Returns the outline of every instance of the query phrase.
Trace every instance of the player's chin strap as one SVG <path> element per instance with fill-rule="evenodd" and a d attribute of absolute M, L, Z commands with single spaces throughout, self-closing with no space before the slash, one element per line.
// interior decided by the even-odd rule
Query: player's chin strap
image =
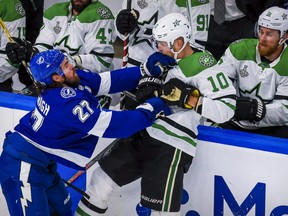
<path fill-rule="evenodd" d="M 174 58 L 177 62 L 178 56 L 178 55 L 185 47 L 187 43 L 188 42 L 184 43 L 182 47 L 179 51 L 175 52 L 173 49 L 173 45 L 170 49 L 171 51 L 174 55 Z"/>

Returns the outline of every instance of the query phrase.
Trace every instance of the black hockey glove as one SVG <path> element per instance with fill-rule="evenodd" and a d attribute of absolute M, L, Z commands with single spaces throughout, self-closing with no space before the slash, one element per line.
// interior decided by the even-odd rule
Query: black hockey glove
<path fill-rule="evenodd" d="M 141 71 L 142 76 L 146 76 L 144 75 L 157 77 L 159 76 L 162 76 L 169 71 L 172 67 L 176 65 L 177 63 L 175 59 L 169 56 L 163 54 L 159 52 L 156 52 L 154 53 L 148 57 L 148 59 L 140 65 Z"/>
<path fill-rule="evenodd" d="M 266 111 L 266 107 L 264 103 L 261 99 L 258 98 L 254 99 L 246 97 L 241 97 L 237 99 L 236 104 L 236 108 L 235 112 L 234 119 L 239 121 L 240 120 L 247 120 L 259 122 L 260 121 L 265 117 Z"/>
<path fill-rule="evenodd" d="M 119 12 L 116 18 L 116 27 L 118 31 L 122 34 L 129 33 L 133 32 L 133 30 L 138 26 L 137 21 L 139 17 L 139 13 L 138 11 L 134 9 L 130 10 L 124 9 Z"/>
<path fill-rule="evenodd" d="M 137 99 L 140 103 L 142 103 L 146 100 L 152 97 L 158 97 L 161 95 L 162 89 L 161 85 L 162 81 L 156 77 L 144 76 L 139 82 L 137 89 L 135 94 Z"/>
<path fill-rule="evenodd" d="M 188 101 L 190 96 L 194 96 L 198 98 L 199 102 L 200 92 L 196 87 L 190 86 L 186 84 L 180 80 L 176 78 L 172 78 L 161 87 L 163 88 L 161 97 L 165 100 L 167 104 L 172 105 L 176 105 L 183 108 L 190 109 L 197 109 L 199 105 L 198 102 L 197 102 L 195 107 L 189 106 Z"/>
<path fill-rule="evenodd" d="M 5 49 L 7 56 L 11 62 L 11 63 L 16 64 L 23 62 L 21 61 L 29 62 L 31 57 L 33 53 L 33 49 L 32 44 L 28 41 L 19 39 L 19 38 L 12 37 L 15 42 L 8 42 Z"/>

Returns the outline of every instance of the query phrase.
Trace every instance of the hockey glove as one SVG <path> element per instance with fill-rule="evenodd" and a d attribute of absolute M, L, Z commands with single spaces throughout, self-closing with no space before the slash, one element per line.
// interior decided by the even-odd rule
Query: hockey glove
<path fill-rule="evenodd" d="M 264 103 L 261 99 L 258 98 L 254 99 L 246 97 L 241 97 L 237 99 L 236 104 L 236 108 L 235 112 L 234 119 L 239 121 L 240 120 L 247 120 L 259 122 L 260 121 L 265 117 L 266 111 L 266 107 Z"/>
<path fill-rule="evenodd" d="M 157 117 L 162 116 L 166 116 L 171 114 L 171 112 L 169 108 L 165 102 L 160 98 L 156 97 L 152 98 L 151 98 L 145 101 L 145 103 L 140 105 L 136 107 L 136 110 L 139 110 L 143 112 L 148 116 L 151 121 L 155 121 Z"/>
<path fill-rule="evenodd" d="M 23 62 L 21 61 L 29 62 L 32 55 L 34 51 L 33 50 L 32 44 L 28 41 L 19 39 L 19 38 L 12 37 L 15 42 L 8 42 L 5 49 L 7 55 L 12 64 L 17 64 Z"/>
<path fill-rule="evenodd" d="M 135 95 L 136 95 L 136 99 L 141 103 L 142 103 L 146 100 L 152 97 L 158 97 L 160 96 L 162 91 L 162 86 L 161 88 L 162 81 L 159 79 L 155 77 L 144 76 L 139 82 Z"/>
<path fill-rule="evenodd" d="M 152 76 L 156 77 L 161 76 L 168 72 L 173 66 L 177 64 L 175 59 L 169 56 L 163 54 L 159 52 L 156 52 L 154 53 L 148 57 L 148 59 L 140 65 L 141 72 L 142 76 L 148 75 L 146 76 Z"/>
<path fill-rule="evenodd" d="M 190 86 L 186 84 L 180 80 L 175 78 L 173 78 L 163 85 L 162 88 L 163 88 L 161 97 L 165 100 L 167 104 L 172 105 L 176 105 L 183 108 L 189 109 L 193 109 L 197 108 L 200 104 L 198 104 L 199 99 L 200 95 L 200 91 L 196 88 L 192 86 Z M 197 98 L 196 106 L 194 107 L 188 104 L 189 96 L 193 96 Z"/>
<path fill-rule="evenodd" d="M 138 11 L 134 9 L 130 10 L 124 9 L 119 12 L 116 18 L 116 27 L 118 31 L 122 34 L 129 33 L 133 32 L 133 30 L 138 26 L 137 21 L 139 17 L 139 13 Z"/>

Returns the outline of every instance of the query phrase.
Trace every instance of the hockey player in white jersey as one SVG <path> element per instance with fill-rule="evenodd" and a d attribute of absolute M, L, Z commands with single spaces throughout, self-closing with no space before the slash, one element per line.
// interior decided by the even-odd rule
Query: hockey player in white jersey
<path fill-rule="evenodd" d="M 197 47 L 201 47 L 204 48 L 208 35 L 208 28 L 210 16 L 210 9 L 209 0 L 199 1 L 190 0 L 188 5 L 186 0 L 131 0 L 131 7 L 133 12 L 127 10 L 127 0 L 124 0 L 122 4 L 122 10 L 116 15 L 115 23 L 117 34 L 121 39 L 125 40 L 125 33 L 130 33 L 129 38 L 129 52 L 128 65 L 140 65 L 150 55 L 154 52 L 152 45 L 152 29 L 158 20 L 170 13 L 180 12 L 190 18 L 192 29 L 192 36 L 190 43 Z"/>
<path fill-rule="evenodd" d="M 127 0 L 124 0 L 122 4 L 122 10 L 117 15 L 115 19 L 115 23 L 117 34 L 123 41 L 126 37 L 125 33 L 129 33 L 129 37 L 127 66 L 135 65 L 139 65 L 149 57 L 154 51 L 152 44 L 152 29 L 156 22 L 167 14 L 178 12 L 184 14 L 190 18 L 192 25 L 192 35 L 190 43 L 195 47 L 204 47 L 208 34 L 208 27 L 210 15 L 210 8 L 209 1 L 198 1 L 190 0 L 189 5 L 185 4 L 189 1 L 183 0 L 131 0 L 131 11 L 127 9 Z M 122 108 L 129 109 L 135 107 L 134 101 L 124 95 L 121 102 Z"/>
<path fill-rule="evenodd" d="M 191 28 L 187 19 L 181 13 L 172 13 L 165 16 L 157 22 L 153 29 L 153 33 L 160 56 L 169 56 L 179 62 L 167 74 L 163 74 L 161 79 L 146 77 L 140 80 L 136 95 L 139 101 L 157 95 L 163 97 L 170 106 L 172 114 L 166 117 L 157 119 L 153 125 L 126 139 L 121 139 L 116 147 L 105 157 L 98 162 L 100 166 L 95 169 L 88 183 L 86 193 L 90 196 L 89 200 L 83 196 L 77 208 L 76 215 L 103 215 L 108 208 L 107 203 L 109 197 L 114 190 L 141 177 L 141 192 L 140 203 L 136 208 L 138 215 L 148 215 L 176 216 L 180 215 L 180 210 L 184 175 L 188 170 L 195 154 L 198 130 L 197 126 L 204 123 L 207 119 L 220 123 L 229 120 L 234 114 L 236 91 L 228 77 L 221 72 L 213 71 L 208 68 L 217 62 L 209 52 L 197 50 L 190 47 Z M 149 64 L 145 63 L 142 68 Z M 152 60 L 148 58 L 147 62 Z"/>
<path fill-rule="evenodd" d="M 54 4 L 44 12 L 43 25 L 34 45 L 32 50 L 31 44 L 27 43 L 19 44 L 26 48 L 21 51 L 20 46 L 13 44 L 9 44 L 12 46 L 7 54 L 10 60 L 15 63 L 24 60 L 29 62 L 32 52 L 41 52 L 46 50 L 55 48 L 68 53 L 74 58 L 76 62 L 84 68 L 94 71 L 100 72 L 107 71 L 110 67 L 113 59 L 114 53 L 113 43 L 116 38 L 116 34 L 114 28 L 114 17 L 110 9 L 99 1 L 85 0 L 72 0 L 69 2 L 63 2 Z M 21 58 L 14 53 L 18 53 L 21 52 L 22 56 Z"/>
<path fill-rule="evenodd" d="M 71 202 L 69 194 L 59 176 L 56 163 L 59 162 L 69 167 L 84 169 L 94 150 L 100 137 L 114 138 L 119 137 L 127 137 L 152 124 L 160 112 L 169 113 L 169 108 L 161 98 L 151 98 L 134 110 L 126 111 L 114 111 L 101 108 L 99 102 L 95 96 L 127 90 L 136 87 L 141 76 L 140 67 L 133 67 L 121 70 L 116 70 L 112 72 L 94 73 L 87 70 L 75 69 L 75 64 L 71 57 L 65 55 L 58 50 L 48 50 L 35 55 L 30 62 L 33 76 L 39 86 L 40 92 L 34 110 L 22 117 L 14 132 L 8 132 L 4 141 L 3 151 L 0 157 L 0 182 L 11 216 L 27 215 L 31 216 L 38 215 L 71 215 Z M 120 128 L 118 123 L 122 123 Z"/>
<path fill-rule="evenodd" d="M 286 43 L 288 36 L 287 32 L 288 28 L 288 10 L 275 6 L 264 11 L 259 17 L 257 30 L 258 35 L 258 39 L 245 39 L 234 42 L 229 46 L 217 65 L 217 69 L 222 71 L 235 81 L 238 97 L 237 102 L 237 106 L 233 120 L 220 126 L 224 128 L 233 129 L 274 136 L 288 138 L 288 122 L 288 62 L 287 64 L 288 51 Z"/>
<path fill-rule="evenodd" d="M 2 20 L 6 26 L 8 30 L 13 37 L 21 39 L 25 39 L 26 25 L 25 23 L 26 19 L 25 11 L 22 4 L 19 0 L 14 0 L 12 1 L 0 1 L 0 16 Z M 12 92 L 13 88 L 12 87 L 12 78 L 15 73 L 18 78 L 17 72 L 19 69 L 20 64 L 14 64 L 8 60 L 5 50 L 6 45 L 9 41 L 5 33 L 1 27 L 0 30 L 0 91 L 5 91 Z M 23 88 L 26 86 L 22 84 L 18 86 Z M 14 88 L 14 90 L 21 90 L 21 88 Z"/>

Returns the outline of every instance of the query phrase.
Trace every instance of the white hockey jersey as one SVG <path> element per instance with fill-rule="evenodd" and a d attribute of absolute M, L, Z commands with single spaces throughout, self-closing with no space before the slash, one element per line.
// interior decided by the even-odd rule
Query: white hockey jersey
<path fill-rule="evenodd" d="M 218 63 L 218 68 L 237 82 L 235 84 L 238 96 L 244 96 L 252 98 L 256 98 L 257 97 L 263 100 L 266 104 L 266 116 L 259 122 L 241 121 L 236 123 L 241 127 L 248 129 L 256 129 L 262 127 L 277 126 L 288 125 L 288 66 L 287 62 L 288 56 L 288 51 L 286 43 L 280 56 L 270 64 L 262 61 L 257 47 L 258 43 L 258 39 L 243 39 L 235 42 L 230 45 Z"/>
<path fill-rule="evenodd" d="M 184 14 L 187 16 L 190 21 L 190 24 L 192 28 L 192 39 L 189 43 L 194 47 L 196 47 L 204 49 L 208 38 L 208 31 L 210 19 L 210 13 L 211 9 L 210 5 L 209 0 L 176 0 L 176 4 L 180 7 L 186 7 L 187 9 L 188 10 L 183 10 Z"/>
<path fill-rule="evenodd" d="M 0 16 L 7 28 L 11 35 L 18 38 L 25 39 L 26 25 L 26 20 L 25 11 L 22 4 L 19 0 L 13 0 L 9 1 L 0 1 Z M 15 74 L 16 74 L 20 65 L 19 64 L 15 65 L 10 62 L 6 54 L 5 49 L 6 45 L 9 41 L 4 31 L 0 27 L 0 82 L 3 82 L 10 78 Z"/>
<path fill-rule="evenodd" d="M 57 3 L 52 6 L 45 11 L 43 21 L 44 23 L 39 35 L 35 42 L 35 46 L 40 52 L 48 49 L 55 48 L 70 53 L 71 56 L 79 55 L 82 61 L 82 66 L 87 69 L 100 72 L 107 71 L 111 65 L 114 55 L 113 43 L 116 38 L 113 21 L 114 17 L 110 9 L 98 1 L 93 2 L 89 5 L 77 16 L 72 16 L 72 7 L 69 0 L 69 2 Z"/>
<path fill-rule="evenodd" d="M 222 123 L 232 118 L 234 114 L 235 106 L 236 91 L 231 80 L 221 71 L 216 70 L 214 67 L 209 67 L 216 63 L 216 61 L 209 52 L 197 52 L 187 57 L 182 59 L 178 63 L 178 65 L 169 71 L 167 76 L 165 82 L 172 78 L 176 78 L 180 79 L 186 83 L 199 89 L 202 97 L 202 109 L 199 113 L 191 109 L 187 110 L 176 106 L 171 107 L 173 114 L 167 117 L 158 119 L 151 127 L 146 129 L 150 136 L 181 150 L 194 157 L 196 148 L 198 131 L 197 127 L 200 125 L 207 124 L 208 120 L 217 123 Z"/>
<path fill-rule="evenodd" d="M 190 43 L 193 47 L 204 48 L 207 40 L 208 34 L 208 29 L 210 17 L 210 7 L 209 0 L 190 0 L 189 5 L 185 4 L 188 2 L 185 0 L 131 0 L 131 8 L 139 11 L 140 15 L 138 22 L 138 26 L 134 32 L 130 35 L 129 40 L 129 56 L 128 65 L 140 65 L 140 63 L 144 61 L 155 51 L 151 43 L 152 31 L 153 27 L 159 19 L 170 13 L 174 13 L 176 12 L 181 13 L 186 16 L 190 20 L 192 28 L 192 35 Z M 125 9 L 127 8 L 127 0 L 124 0 L 122 4 L 122 8 Z M 125 39 L 125 36 L 120 34 L 116 28 L 117 35 L 123 40 Z"/>
<path fill-rule="evenodd" d="M 151 40 L 152 36 L 152 31 L 153 27 L 159 19 L 170 13 L 175 12 L 181 12 L 181 8 L 176 5 L 175 0 L 131 0 L 131 8 L 137 10 L 140 15 L 138 21 L 138 26 L 133 33 L 130 34 L 129 41 L 129 56 L 128 65 L 140 65 L 140 63 L 146 60 L 151 54 L 155 52 L 153 48 Z M 127 8 L 127 0 L 123 0 L 122 6 L 123 10 Z M 117 35 L 124 41 L 125 36 L 120 34 L 116 28 Z"/>

